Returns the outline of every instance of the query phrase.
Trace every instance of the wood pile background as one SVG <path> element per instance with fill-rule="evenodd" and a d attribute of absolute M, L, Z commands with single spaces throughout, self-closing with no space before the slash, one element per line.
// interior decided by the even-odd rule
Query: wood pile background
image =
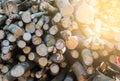
<path fill-rule="evenodd" d="M 101 8 L 98 4 L 102 3 L 106 4 L 108 0 L 102 0 L 97 2 L 96 0 L 39 0 L 0 0 L 0 81 L 118 81 L 114 79 L 120 78 L 119 73 L 120 75 L 120 56 L 119 58 L 120 52 L 120 29 L 115 27 L 116 28 L 109 28 L 105 27 L 109 23 L 105 24 L 106 20 L 105 21 L 101 18 L 104 13 L 100 12 Z M 114 26 L 118 23 L 117 21 Z M 118 3 L 113 3 L 116 4 Z"/>

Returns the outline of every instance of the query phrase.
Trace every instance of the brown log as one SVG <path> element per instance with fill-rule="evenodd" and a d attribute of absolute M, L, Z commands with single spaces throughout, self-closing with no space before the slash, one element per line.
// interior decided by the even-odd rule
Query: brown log
<path fill-rule="evenodd" d="M 23 53 L 25 54 L 29 54 L 31 50 L 31 47 L 29 46 L 25 46 L 23 49 Z"/>
<path fill-rule="evenodd" d="M 10 67 L 9 65 L 4 65 L 1 69 L 1 71 L 3 74 L 8 72 Z"/>
<path fill-rule="evenodd" d="M 58 33 L 58 29 L 57 25 L 53 25 L 49 30 L 49 33 L 52 35 L 54 35 Z"/>
<path fill-rule="evenodd" d="M 69 0 L 64 0 L 66 1 L 62 0 L 55 0 L 55 2 L 61 13 L 63 17 L 67 16 L 71 16 L 74 10 L 74 9 L 70 3 Z"/>
<path fill-rule="evenodd" d="M 40 17 L 40 18 L 37 23 L 36 25 L 36 29 L 38 29 L 42 28 L 43 25 L 45 20 L 45 16 L 44 16 Z"/>
<path fill-rule="evenodd" d="M 37 13 L 38 11 L 39 6 L 37 5 L 32 5 L 31 9 L 32 13 Z"/>
<path fill-rule="evenodd" d="M 11 59 L 12 55 L 12 54 L 13 53 L 9 52 L 5 54 L 1 54 L 1 59 L 5 61 L 7 61 Z"/>
<path fill-rule="evenodd" d="M 35 31 L 35 23 L 31 22 L 32 23 L 27 23 L 25 27 L 26 32 L 30 33 L 34 33 Z"/>
<path fill-rule="evenodd" d="M 35 34 L 36 36 L 41 37 L 43 35 L 43 31 L 40 29 L 39 31 L 38 28 L 35 32 Z"/>
<path fill-rule="evenodd" d="M 60 63 L 60 67 L 62 68 L 66 68 L 67 66 L 67 62 L 64 61 Z"/>
<path fill-rule="evenodd" d="M 20 62 L 25 62 L 26 60 L 26 56 L 24 55 L 19 55 L 18 58 Z"/>
<path fill-rule="evenodd" d="M 99 57 L 99 53 L 96 51 L 92 51 L 92 55 L 94 59 L 98 59 Z"/>
<path fill-rule="evenodd" d="M 68 40 L 66 40 L 66 45 L 68 49 L 74 49 L 78 46 L 79 42 L 77 36 L 72 36 L 68 37 Z"/>
<path fill-rule="evenodd" d="M 39 45 L 42 41 L 42 39 L 41 38 L 34 35 L 33 37 L 32 35 L 32 41 L 33 45 Z"/>

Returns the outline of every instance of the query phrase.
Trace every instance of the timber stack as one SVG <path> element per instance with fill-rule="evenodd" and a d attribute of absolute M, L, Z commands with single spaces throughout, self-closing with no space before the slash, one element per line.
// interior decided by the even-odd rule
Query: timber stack
<path fill-rule="evenodd" d="M 99 13 L 100 9 L 99 2 L 104 3 L 108 0 L 101 0 L 100 2 L 95 0 L 38 0 L 0 0 L 0 81 L 116 81 L 120 79 L 120 57 L 119 53 L 120 49 L 120 28 L 109 28 L 103 27 L 102 22 L 96 15 L 102 16 L 100 15 L 103 13 Z M 109 75 L 109 72 L 113 72 L 113 76 Z M 97 11 L 93 8 L 96 7 Z"/>

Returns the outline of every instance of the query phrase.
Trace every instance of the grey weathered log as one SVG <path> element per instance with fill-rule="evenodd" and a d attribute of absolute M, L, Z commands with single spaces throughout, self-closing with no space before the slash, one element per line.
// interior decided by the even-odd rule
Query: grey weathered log
<path fill-rule="evenodd" d="M 9 40 L 11 42 L 15 42 L 16 40 L 16 38 L 13 34 L 9 33 L 7 35 L 7 40 Z"/>
<path fill-rule="evenodd" d="M 32 20 L 33 19 L 39 17 L 48 13 L 49 12 L 38 12 L 31 15 Z"/>
<path fill-rule="evenodd" d="M 54 37 L 55 36 L 50 35 L 52 34 L 47 34 L 44 39 L 45 42 L 47 46 L 51 46 L 55 45 L 55 41 L 56 41 Z"/>
<path fill-rule="evenodd" d="M 2 30 L 0 30 L 0 40 L 4 38 L 5 36 L 5 32 Z"/>
<path fill-rule="evenodd" d="M 8 72 L 10 67 L 9 65 L 4 65 L 1 69 L 1 71 L 3 74 Z"/>
<path fill-rule="evenodd" d="M 9 46 L 10 44 L 9 40 L 3 40 L 1 43 L 2 46 Z"/>
<path fill-rule="evenodd" d="M 23 34 L 23 40 L 28 41 L 30 41 L 32 37 L 31 34 L 26 32 L 26 33 Z"/>
<path fill-rule="evenodd" d="M 74 81 L 73 77 L 69 74 L 65 77 L 64 81 Z"/>
<path fill-rule="evenodd" d="M 86 48 L 84 48 L 81 53 L 81 55 L 86 66 L 87 65 L 89 65 L 87 66 L 92 65 L 93 61 L 93 56 L 92 58 L 91 50 Z"/>
<path fill-rule="evenodd" d="M 14 46 L 12 45 L 8 45 L 10 46 L 3 46 L 1 49 L 2 53 L 4 53 L 5 54 L 14 49 Z"/>
<path fill-rule="evenodd" d="M 23 30 L 18 26 L 14 24 L 10 24 L 9 26 L 5 26 L 4 29 L 5 30 L 7 30 L 14 34 L 15 37 L 17 38 L 21 36 L 22 34 L 23 36 Z"/>
<path fill-rule="evenodd" d="M 72 67 L 71 68 L 75 75 L 78 81 L 86 81 L 87 79 L 86 78 L 87 74 L 83 66 L 77 61 L 72 65 Z"/>
<path fill-rule="evenodd" d="M 14 81 L 16 78 L 21 76 L 26 72 L 34 67 L 34 63 L 30 62 L 31 61 L 27 61 L 16 65 L 14 67 L 13 66 L 11 70 L 4 75 L 3 81 L 5 80 L 6 81 Z"/>
<path fill-rule="evenodd" d="M 36 29 L 38 29 L 42 28 L 43 25 L 45 21 L 45 16 L 44 16 L 40 17 L 40 18 L 37 23 L 36 25 Z"/>
<path fill-rule="evenodd" d="M 30 52 L 28 55 L 28 59 L 31 61 L 35 61 L 33 62 L 38 63 L 38 61 L 40 57 L 37 53 L 33 52 Z"/>
<path fill-rule="evenodd" d="M 53 54 L 50 59 L 54 62 L 57 63 L 62 63 L 60 62 L 64 61 L 64 56 L 62 54 L 56 53 L 57 54 Z"/>
<path fill-rule="evenodd" d="M 2 26 L 7 18 L 7 16 L 5 15 L 0 15 L 0 26 Z"/>

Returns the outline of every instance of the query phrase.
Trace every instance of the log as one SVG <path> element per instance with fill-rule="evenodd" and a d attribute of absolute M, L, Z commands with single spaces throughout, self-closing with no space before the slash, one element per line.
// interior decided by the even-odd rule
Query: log
<path fill-rule="evenodd" d="M 11 43 L 7 40 L 3 40 L 1 43 L 2 46 L 9 46 L 10 44 Z"/>
<path fill-rule="evenodd" d="M 58 74 L 60 69 L 58 65 L 56 64 L 51 64 L 50 66 L 50 70 L 52 74 L 53 75 L 57 75 Z"/>
<path fill-rule="evenodd" d="M 33 45 L 38 45 L 42 42 L 42 38 L 38 37 L 34 35 L 33 37 L 32 35 L 32 41 Z"/>
<path fill-rule="evenodd" d="M 63 17 L 70 16 L 73 14 L 74 9 L 72 5 L 70 4 L 69 0 L 64 0 L 66 1 L 62 0 L 55 0 L 55 2 L 61 13 Z"/>
<path fill-rule="evenodd" d="M 2 53 L 4 53 L 5 54 L 14 49 L 14 46 L 12 45 L 8 45 L 10 46 L 3 46 L 1 49 Z"/>
<path fill-rule="evenodd" d="M 24 12 L 23 12 L 21 16 L 22 19 L 24 23 L 28 23 L 31 22 L 31 13 L 28 11 Z"/>
<path fill-rule="evenodd" d="M 71 36 L 67 38 L 69 39 L 65 41 L 66 45 L 67 48 L 70 49 L 74 49 L 78 46 L 79 42 L 77 36 Z"/>
<path fill-rule="evenodd" d="M 99 57 L 99 53 L 96 51 L 92 51 L 92 56 L 94 59 L 98 59 Z"/>
<path fill-rule="evenodd" d="M 60 21 L 62 17 L 61 13 L 57 12 L 59 13 L 56 13 L 54 17 L 52 18 L 52 22 L 56 23 L 60 22 Z"/>
<path fill-rule="evenodd" d="M 74 59 L 78 59 L 79 57 L 79 52 L 76 50 L 71 50 L 70 55 L 71 53 L 71 55 Z"/>
<path fill-rule="evenodd" d="M 6 26 L 5 25 L 4 30 L 7 30 L 14 34 L 15 37 L 17 38 L 23 35 L 23 30 L 18 26 L 14 24 L 10 24 L 12 25 Z"/>
<path fill-rule="evenodd" d="M 92 65 L 93 61 L 93 56 L 92 58 L 91 50 L 86 48 L 84 48 L 81 53 L 81 55 L 86 66 L 87 65 L 89 65 L 87 66 Z"/>
<path fill-rule="evenodd" d="M 1 68 L 1 72 L 4 74 L 8 72 L 10 67 L 9 65 L 5 65 Z"/>
<path fill-rule="evenodd" d="M 31 50 L 31 47 L 30 46 L 26 46 L 22 49 L 24 54 L 29 54 Z"/>
<path fill-rule="evenodd" d="M 37 5 L 32 5 L 31 10 L 32 13 L 37 13 L 39 9 L 38 10 L 39 6 Z"/>
<path fill-rule="evenodd" d="M 42 28 L 43 25 L 45 21 L 45 16 L 44 16 L 40 17 L 40 18 L 37 23 L 36 25 L 36 29 L 38 29 Z"/>
<path fill-rule="evenodd" d="M 30 52 L 28 55 L 28 59 L 31 61 L 35 61 L 33 62 L 38 63 L 38 61 L 40 57 L 37 53 L 33 52 Z"/>
<path fill-rule="evenodd" d="M 40 44 L 40 45 L 36 47 L 36 51 L 38 55 L 39 54 L 41 56 L 46 56 L 48 53 L 47 48 L 45 44 Z"/>
<path fill-rule="evenodd" d="M 63 28 L 69 28 L 71 25 L 71 21 L 70 17 L 65 17 L 61 19 L 61 24 Z"/>
<path fill-rule="evenodd" d="M 38 62 L 41 68 L 43 68 L 47 65 L 48 61 L 46 57 L 43 57 L 39 58 Z"/>
<path fill-rule="evenodd" d="M 39 10 L 43 9 L 49 12 L 50 13 L 54 14 L 55 13 L 59 10 L 58 9 L 52 5 L 47 2 L 46 3 L 45 1 L 41 3 L 40 6 Z"/>
<path fill-rule="evenodd" d="M 25 27 L 26 32 L 30 33 L 34 33 L 35 31 L 35 23 L 31 22 L 32 23 L 27 23 Z"/>
<path fill-rule="evenodd" d="M 56 35 L 58 32 L 58 26 L 56 25 L 54 25 L 49 29 L 49 33 L 52 35 Z"/>
<path fill-rule="evenodd" d="M 16 41 L 16 38 L 13 34 L 9 33 L 7 35 L 7 40 L 8 40 L 13 43 L 14 42 Z"/>
<path fill-rule="evenodd" d="M 26 60 L 26 56 L 24 55 L 19 55 L 18 58 L 20 62 L 25 62 Z"/>
<path fill-rule="evenodd" d="M 38 12 L 31 15 L 32 20 L 33 19 L 41 16 L 48 13 L 49 12 Z"/>
<path fill-rule="evenodd" d="M 50 59 L 54 62 L 56 63 L 60 63 L 64 61 L 64 58 L 62 54 L 56 53 L 57 54 L 53 54 Z"/>
<path fill-rule="evenodd" d="M 36 36 L 41 37 L 43 35 L 43 31 L 40 29 L 39 31 L 38 28 L 35 32 L 35 34 Z"/>
<path fill-rule="evenodd" d="M 87 74 L 83 66 L 78 62 L 78 61 L 74 63 L 71 68 L 75 75 L 78 81 L 86 81 L 87 79 L 86 78 Z"/>
<path fill-rule="evenodd" d="M 17 46 L 20 48 L 24 48 L 26 46 L 26 42 L 22 40 L 18 40 L 20 41 L 17 41 Z"/>
<path fill-rule="evenodd" d="M 13 81 L 18 77 L 22 76 L 23 74 L 29 70 L 34 67 L 34 63 L 28 61 L 26 62 L 25 62 L 18 64 L 13 67 L 12 68 L 11 70 L 4 75 L 3 80 L 4 81 Z"/>
<path fill-rule="evenodd" d="M 64 40 L 68 40 L 69 36 L 73 35 L 72 34 L 71 31 L 67 30 L 64 30 L 60 32 L 60 33 Z"/>
<path fill-rule="evenodd" d="M 74 81 L 72 76 L 69 74 L 65 77 L 64 81 Z"/>
<path fill-rule="evenodd" d="M 19 27 L 23 27 L 24 24 L 23 21 L 18 21 L 18 25 Z"/>
<path fill-rule="evenodd" d="M 94 11 L 93 7 L 92 7 L 85 2 L 87 1 L 82 0 L 82 3 L 79 5 L 78 6 L 75 12 L 75 16 L 76 20 L 80 23 L 89 24 L 93 23 L 94 19 Z"/>
<path fill-rule="evenodd" d="M 4 38 L 5 36 L 5 32 L 2 30 L 0 30 L 0 40 Z"/>
<path fill-rule="evenodd" d="M 23 34 L 23 39 L 26 41 L 30 41 L 32 37 L 31 38 L 31 34 L 26 32 L 26 33 Z"/>
<path fill-rule="evenodd" d="M 11 59 L 12 55 L 12 54 L 13 53 L 9 52 L 5 54 L 2 53 L 1 55 L 1 59 L 5 61 L 7 61 Z"/>
<path fill-rule="evenodd" d="M 49 34 L 47 34 L 44 39 L 45 42 L 48 47 L 51 46 L 55 45 L 56 40 L 55 39 L 53 35 Z"/>
<path fill-rule="evenodd" d="M 66 68 L 67 66 L 67 62 L 64 61 L 60 63 L 60 67 L 62 68 Z"/>
<path fill-rule="evenodd" d="M 43 26 L 43 28 L 46 32 L 49 28 L 49 27 L 48 23 L 45 23 Z"/>
<path fill-rule="evenodd" d="M 64 40 L 60 39 L 57 40 L 55 45 L 58 50 L 62 50 L 65 46 L 65 44 Z"/>

